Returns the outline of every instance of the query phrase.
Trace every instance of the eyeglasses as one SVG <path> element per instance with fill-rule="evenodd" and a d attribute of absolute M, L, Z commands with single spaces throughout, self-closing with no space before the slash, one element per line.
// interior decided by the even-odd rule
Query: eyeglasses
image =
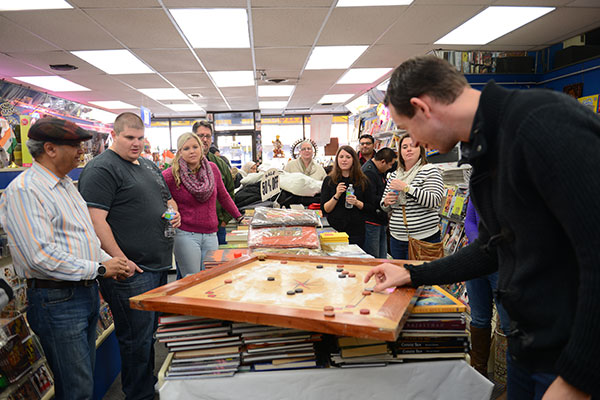
<path fill-rule="evenodd" d="M 362 146 L 369 145 L 373 144 L 370 142 L 360 142 L 361 147 Z"/>
<path fill-rule="evenodd" d="M 300 151 L 311 151 L 314 149 L 310 148 L 301 148 Z"/>
<path fill-rule="evenodd" d="M 204 139 L 211 138 L 212 136 L 213 135 L 209 135 L 205 134 L 206 135 L 198 135 L 199 138 Z"/>

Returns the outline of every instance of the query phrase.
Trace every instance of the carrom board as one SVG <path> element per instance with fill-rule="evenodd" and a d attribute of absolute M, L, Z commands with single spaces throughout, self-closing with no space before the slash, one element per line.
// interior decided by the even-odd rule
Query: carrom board
<path fill-rule="evenodd" d="M 369 338 L 392 341 L 396 339 L 418 296 L 417 289 L 407 287 L 397 288 L 392 292 L 364 294 L 365 288 L 374 286 L 373 278 L 367 285 L 363 282 L 365 275 L 373 267 L 385 261 L 403 265 L 402 261 L 367 259 L 254 253 L 226 263 L 219 267 L 195 274 L 131 298 L 130 303 L 132 308 L 173 313 L 292 328 L 348 336 Z M 335 316 L 325 316 L 324 306 L 333 306 Z M 346 277 L 341 278 L 340 268 L 347 272 Z"/>

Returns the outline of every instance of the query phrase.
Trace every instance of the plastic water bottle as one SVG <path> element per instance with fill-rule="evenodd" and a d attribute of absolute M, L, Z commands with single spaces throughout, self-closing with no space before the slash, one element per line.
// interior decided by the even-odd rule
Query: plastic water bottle
<path fill-rule="evenodd" d="M 176 211 L 170 205 L 169 206 L 164 215 L 164 218 L 167 222 L 164 232 L 164 236 L 168 238 L 171 238 L 175 236 L 175 229 L 171 223 L 169 222 L 175 217 Z"/>
<path fill-rule="evenodd" d="M 354 189 L 352 184 L 349 184 L 346 191 L 346 198 L 345 207 L 348 208 L 353 208 L 353 204 L 348 203 L 347 198 L 348 196 L 353 195 L 354 195 Z"/>

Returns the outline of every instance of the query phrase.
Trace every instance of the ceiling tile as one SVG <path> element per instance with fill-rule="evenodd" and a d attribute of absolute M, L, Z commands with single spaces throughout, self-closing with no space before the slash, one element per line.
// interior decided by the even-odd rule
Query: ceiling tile
<path fill-rule="evenodd" d="M 311 47 L 306 47 L 284 48 L 259 48 L 255 49 L 256 69 L 271 70 L 279 69 L 288 70 L 295 70 L 300 71 L 308 57 Z"/>
<path fill-rule="evenodd" d="M 206 74 L 200 72 L 196 73 L 183 72 L 181 73 L 164 73 L 163 76 L 173 84 L 180 88 L 207 88 L 216 92 L 212 83 Z"/>
<path fill-rule="evenodd" d="M 165 13 L 162 9 L 91 9 L 86 12 L 102 26 L 113 34 L 116 38 L 122 42 L 128 47 L 134 49 L 147 49 L 158 48 L 177 49 L 187 48 L 185 43 Z"/>
<path fill-rule="evenodd" d="M 413 56 L 422 55 L 426 54 L 431 48 L 431 46 L 425 45 L 408 45 L 400 41 L 393 44 L 372 46 L 353 64 L 352 68 L 377 68 L 388 67 L 392 68 L 397 66 L 407 59 Z"/>
<path fill-rule="evenodd" d="M 5 54 L 0 54 L 0 77 L 27 76 L 31 76 L 42 75 L 46 74 L 46 70 L 41 70 L 22 62 L 17 59 Z"/>
<path fill-rule="evenodd" d="M 70 4 L 76 7 L 85 8 L 133 8 L 160 7 L 155 0 L 104 0 L 100 1 L 96 0 L 69 0 Z"/>
<path fill-rule="evenodd" d="M 229 8 L 233 7 L 238 8 L 246 8 L 247 4 L 247 0 L 203 0 L 201 3 L 197 0 L 164 0 L 163 2 L 167 8 Z"/>
<path fill-rule="evenodd" d="M 336 8 L 332 13 L 318 41 L 318 45 L 370 45 L 401 15 L 408 10 L 406 6 L 396 6 L 394 7 L 350 7 Z"/>
<path fill-rule="evenodd" d="M 134 50 L 134 52 L 137 56 L 144 61 L 155 70 L 162 73 L 171 72 L 177 72 L 186 71 L 190 72 L 195 71 L 202 71 L 201 67 L 189 49 L 174 50 L 170 49 L 150 50 L 146 49 Z"/>
<path fill-rule="evenodd" d="M 95 24 L 82 12 L 76 9 L 68 9 L 66 10 L 41 10 L 22 12 L 4 13 L 10 20 L 33 33 L 40 36 L 59 47 L 66 50 L 116 49 L 122 47 L 111 36 Z"/>
<path fill-rule="evenodd" d="M 251 51 L 250 49 L 195 49 L 198 56 L 208 71 L 226 71 L 253 70 Z"/>
<path fill-rule="evenodd" d="M 39 68 L 51 74 L 55 74 L 59 72 L 50 69 L 49 65 L 54 64 L 70 64 L 79 68 L 72 71 L 68 71 L 68 74 L 77 76 L 78 75 L 105 75 L 105 73 L 100 70 L 68 52 L 57 50 L 59 51 L 35 52 L 19 52 L 9 53 L 12 57 Z"/>
<path fill-rule="evenodd" d="M 312 46 L 315 40 L 317 34 L 327 14 L 327 9 L 310 8 L 308 9 L 253 9 L 252 15 L 255 47 L 263 47 L 280 46 L 284 47 L 299 46 Z"/>
<path fill-rule="evenodd" d="M 252 0 L 252 8 L 259 7 L 286 8 L 318 7 L 322 7 L 327 8 L 331 7 L 333 0 L 305 0 L 301 1 L 295 0 Z"/>
<path fill-rule="evenodd" d="M 230 97 L 240 97 L 244 96 L 245 97 L 256 98 L 256 90 L 255 86 L 250 86 L 248 87 L 227 87 L 221 88 L 221 91 L 228 100 Z"/>
<path fill-rule="evenodd" d="M 2 38 L 0 45 L 2 52 L 24 51 L 25 50 L 31 52 L 57 50 L 57 47 L 51 44 L 42 38 L 35 35 L 22 27 L 18 24 L 11 21 L 7 16 L 15 13 L 0 13 L 0 38 Z"/>
<path fill-rule="evenodd" d="M 129 74 L 125 75 L 111 75 L 116 79 L 125 83 L 131 86 L 136 89 L 155 88 L 168 88 L 172 87 L 163 79 L 158 75 L 154 74 Z"/>

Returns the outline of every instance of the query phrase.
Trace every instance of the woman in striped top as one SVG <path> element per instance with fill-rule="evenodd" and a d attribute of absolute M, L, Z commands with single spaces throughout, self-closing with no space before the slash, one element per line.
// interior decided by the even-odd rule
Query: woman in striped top
<path fill-rule="evenodd" d="M 398 161 L 399 163 L 398 170 L 392 173 L 384 191 L 380 207 L 385 211 L 392 213 L 389 226 L 391 235 L 390 242 L 390 253 L 394 259 L 408 259 L 408 236 L 433 243 L 440 242 L 439 217 L 438 213 L 443 193 L 443 182 L 441 174 L 437 167 L 427 162 L 424 146 L 412 147 L 412 139 L 406 134 L 400 138 L 399 145 L 400 149 Z M 404 223 L 402 206 L 405 206 L 407 224 Z"/>

